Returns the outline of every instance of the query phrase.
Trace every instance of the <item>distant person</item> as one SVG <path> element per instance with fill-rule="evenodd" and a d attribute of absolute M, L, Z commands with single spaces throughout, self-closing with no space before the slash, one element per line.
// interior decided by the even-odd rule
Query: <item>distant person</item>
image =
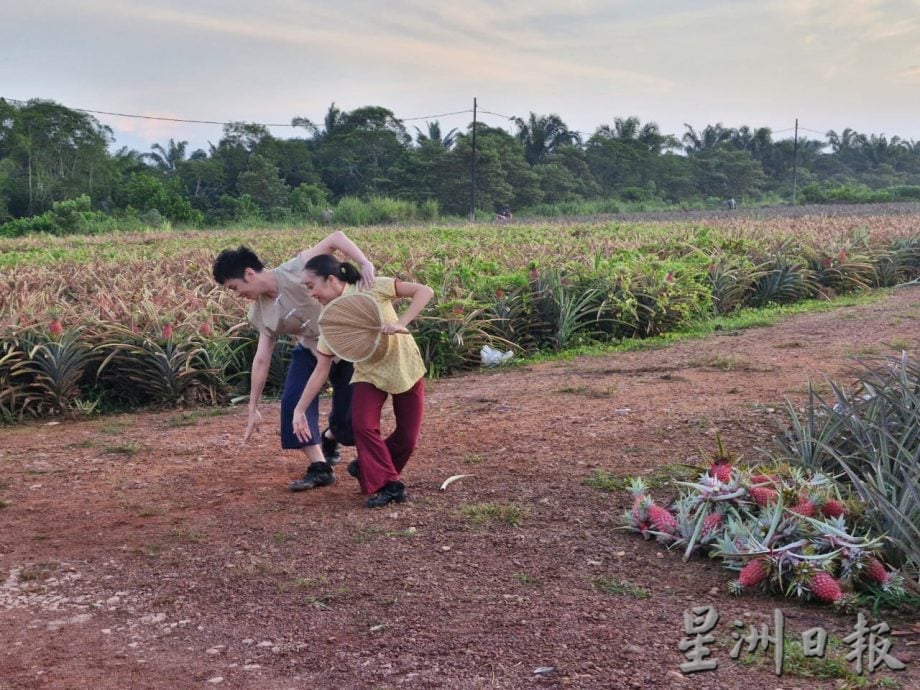
<path fill-rule="evenodd" d="M 252 302 L 248 314 L 249 323 L 260 333 L 252 364 L 248 419 L 243 438 L 247 442 L 259 428 L 262 418 L 258 406 L 269 371 L 273 350 L 278 337 L 289 335 L 296 343 L 286 375 L 281 401 L 281 444 L 283 449 L 302 449 L 309 464 L 304 477 L 291 483 L 292 492 L 331 485 L 335 482 L 332 467 L 339 459 L 339 444 L 354 445 L 351 424 L 352 364 L 344 361 L 333 362 L 329 376 L 333 389 L 332 406 L 327 429 L 319 434 L 319 402 L 314 399 L 305 414 L 312 432 L 309 442 L 299 441 L 292 428 L 293 411 L 317 363 L 318 319 L 322 308 L 303 283 L 303 267 L 309 259 L 338 250 L 356 261 L 362 267 L 359 277 L 362 285 L 371 286 L 374 280 L 374 267 L 359 248 L 341 231 L 329 235 L 317 244 L 276 268 L 267 269 L 252 250 L 243 246 L 222 251 L 213 262 L 213 276 L 216 282 Z"/>
<path fill-rule="evenodd" d="M 325 225 L 329 225 L 332 223 L 334 216 L 332 209 L 326 208 L 322 213 L 322 219 Z"/>
<path fill-rule="evenodd" d="M 735 210 L 737 205 L 735 199 L 733 198 L 729 198 L 725 203 L 727 210 Z"/>
<path fill-rule="evenodd" d="M 496 214 L 496 220 L 499 222 L 507 222 L 512 220 L 512 213 L 510 209 L 506 207 L 500 210 Z"/>

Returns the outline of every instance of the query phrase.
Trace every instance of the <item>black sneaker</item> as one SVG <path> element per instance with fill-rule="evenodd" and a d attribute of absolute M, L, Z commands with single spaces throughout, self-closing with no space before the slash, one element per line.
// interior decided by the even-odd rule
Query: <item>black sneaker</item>
<path fill-rule="evenodd" d="M 336 439 L 327 437 L 325 432 L 329 431 L 328 428 L 321 434 L 322 441 L 321 445 L 324 458 L 329 465 L 337 465 L 341 460 L 340 449 L 340 445 Z"/>
<path fill-rule="evenodd" d="M 371 508 L 376 508 L 385 506 L 392 502 L 401 503 L 406 502 L 407 498 L 403 482 L 399 481 L 389 481 L 377 494 L 366 501 L 366 507 Z"/>
<path fill-rule="evenodd" d="M 309 465 L 307 472 L 302 479 L 297 480 L 291 483 L 289 487 L 291 491 L 296 492 L 322 487 L 329 486 L 335 483 L 335 479 L 331 465 L 324 462 L 314 462 Z"/>
<path fill-rule="evenodd" d="M 356 479 L 360 479 L 360 468 L 359 463 L 357 458 L 356 458 L 348 464 L 347 469 L 348 474 Z"/>

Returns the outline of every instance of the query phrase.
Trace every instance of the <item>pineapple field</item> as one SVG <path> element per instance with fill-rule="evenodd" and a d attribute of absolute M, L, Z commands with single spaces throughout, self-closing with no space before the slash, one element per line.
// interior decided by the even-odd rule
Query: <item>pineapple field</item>
<path fill-rule="evenodd" d="M 244 444 L 246 390 L 255 337 L 245 325 L 245 305 L 212 282 L 209 265 L 218 250 L 247 243 L 271 266 L 323 237 L 323 229 L 277 229 L 0 240 L 0 520 L 0 635 L 0 687 L 482 688 L 739 687 L 749 684 L 786 688 L 917 687 L 920 683 L 920 515 L 918 454 L 920 215 L 771 217 L 768 213 L 628 223 L 603 219 L 530 225 L 369 228 L 346 231 L 385 274 L 431 284 L 438 296 L 414 329 L 431 373 L 421 443 L 405 471 L 409 503 L 376 511 L 364 509 L 356 482 L 339 465 L 334 486 L 302 493 L 286 489 L 305 469 L 305 460 L 278 447 L 278 402 L 264 401 L 262 431 Z M 708 646 L 715 668 L 688 672 L 691 611 L 718 611 Z M 776 643 L 733 653 L 752 629 L 775 626 L 778 610 L 784 615 L 782 676 L 775 674 Z M 872 627 L 876 668 L 856 666 L 850 639 L 863 618 Z M 481 368 L 482 346 L 514 353 L 511 366 Z M 819 628 L 828 635 L 821 657 L 807 656 L 804 633 Z M 283 379 L 287 351 L 276 347 L 274 391 Z"/>

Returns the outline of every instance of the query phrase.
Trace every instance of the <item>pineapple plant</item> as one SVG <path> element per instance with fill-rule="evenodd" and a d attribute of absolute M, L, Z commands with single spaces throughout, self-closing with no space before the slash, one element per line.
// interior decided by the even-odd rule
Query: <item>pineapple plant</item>
<path fill-rule="evenodd" d="M 866 561 L 864 565 L 864 574 L 867 580 L 871 582 L 876 583 L 883 586 L 889 583 L 892 577 L 891 573 L 887 570 L 882 562 L 874 556 L 870 556 Z"/>
<path fill-rule="evenodd" d="M 61 313 L 59 309 L 54 308 L 49 311 L 50 320 L 48 326 L 48 331 L 52 336 L 59 337 L 63 334 L 63 326 L 61 320 Z"/>
<path fill-rule="evenodd" d="M 902 585 L 897 575 L 889 572 L 879 557 L 883 539 L 857 535 L 847 523 L 847 513 L 831 478 L 821 473 L 810 474 L 788 465 L 768 471 L 753 472 L 741 466 L 730 467 L 724 460 L 729 456 L 720 445 L 719 457 L 724 462 L 712 461 L 693 482 L 675 482 L 682 492 L 667 509 L 655 503 L 641 479 L 629 483 L 634 505 L 626 514 L 627 527 L 641 533 L 647 539 L 654 537 L 670 549 L 682 548 L 685 560 L 698 551 L 720 559 L 725 566 L 739 573 L 728 589 L 736 595 L 755 587 L 842 606 L 851 600 L 848 591 L 880 585 L 887 592 Z"/>
<path fill-rule="evenodd" d="M 842 517 L 846 514 L 846 509 L 844 505 L 841 501 L 834 499 L 827 499 L 821 507 L 821 511 L 824 516 L 830 518 Z"/>
<path fill-rule="evenodd" d="M 717 451 L 715 455 L 711 457 L 711 464 L 708 471 L 709 475 L 714 477 L 724 484 L 730 483 L 732 479 L 732 462 L 736 460 L 735 456 L 726 451 L 720 433 L 716 432 L 717 447 Z"/>
<path fill-rule="evenodd" d="M 739 593 L 745 588 L 753 588 L 765 582 L 770 576 L 772 569 L 772 565 L 768 557 L 758 557 L 751 560 L 742 568 L 736 581 L 729 586 L 733 593 Z"/>
<path fill-rule="evenodd" d="M 748 494 L 753 502 L 762 508 L 770 505 L 776 502 L 778 495 L 777 491 L 768 487 L 755 486 L 748 488 Z"/>
<path fill-rule="evenodd" d="M 845 597 L 838 581 L 825 571 L 821 570 L 813 574 L 808 583 L 808 587 L 813 595 L 817 600 L 829 603 L 836 603 Z"/>
<path fill-rule="evenodd" d="M 677 529 L 677 522 L 673 515 L 668 510 L 657 505 L 653 502 L 649 502 L 647 509 L 652 529 L 665 534 L 672 535 L 676 533 Z"/>

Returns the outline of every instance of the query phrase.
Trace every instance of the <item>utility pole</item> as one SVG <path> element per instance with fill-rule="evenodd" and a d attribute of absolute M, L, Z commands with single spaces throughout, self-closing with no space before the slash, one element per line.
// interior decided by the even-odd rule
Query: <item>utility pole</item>
<path fill-rule="evenodd" d="M 469 219 L 472 223 L 475 219 L 476 200 L 475 196 L 476 180 L 476 161 L 477 111 L 477 100 L 474 96 L 473 111 L 472 152 L 471 161 L 471 178 L 470 201 L 470 212 Z"/>
<path fill-rule="evenodd" d="M 792 199 L 793 206 L 796 204 L 797 186 L 797 143 L 798 120 L 796 117 L 795 122 L 794 149 L 793 156 L 793 176 Z"/>

